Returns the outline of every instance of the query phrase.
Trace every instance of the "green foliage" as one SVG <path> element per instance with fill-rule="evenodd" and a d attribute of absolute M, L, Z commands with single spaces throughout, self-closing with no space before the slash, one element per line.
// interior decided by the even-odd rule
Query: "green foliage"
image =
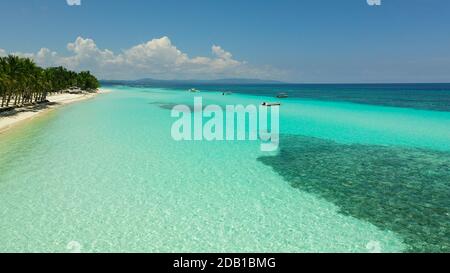
<path fill-rule="evenodd" d="M 29 103 L 33 103 L 45 101 L 48 93 L 59 93 L 66 92 L 70 89 L 77 89 L 90 92 L 95 91 L 100 85 L 95 76 L 91 75 L 89 71 L 85 71 L 78 73 L 70 71 L 63 67 L 53 67 L 44 69 L 36 65 L 31 59 L 10 55 L 6 57 L 0 57 L 0 107 L 5 107 L 23 105 Z"/>
<path fill-rule="evenodd" d="M 99 88 L 101 86 L 100 85 L 97 79 L 92 75 L 91 75 L 89 71 L 81 71 L 77 76 L 77 86 L 84 90 L 94 90 Z"/>

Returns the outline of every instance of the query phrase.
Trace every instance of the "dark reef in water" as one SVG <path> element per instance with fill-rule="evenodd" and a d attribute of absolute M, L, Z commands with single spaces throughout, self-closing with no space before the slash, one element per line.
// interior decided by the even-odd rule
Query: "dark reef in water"
<path fill-rule="evenodd" d="M 148 104 L 155 105 L 156 105 L 162 109 L 168 110 L 172 110 L 174 107 L 180 105 L 178 104 L 173 103 L 159 102 L 151 102 Z M 190 110 L 191 113 L 196 112 L 196 111 L 193 105 L 186 105 Z M 206 107 L 203 107 L 203 111 L 205 108 Z"/>
<path fill-rule="evenodd" d="M 390 230 L 400 235 L 409 247 L 408 252 L 450 252 L 450 153 L 411 148 L 355 144 L 341 144 L 331 141 L 308 137 L 288 135 L 283 135 L 280 142 L 280 151 L 278 155 L 258 158 L 261 162 L 271 167 L 295 188 L 315 194 L 337 205 L 343 214 L 367 221 L 384 230 Z"/>
<path fill-rule="evenodd" d="M 161 109 L 170 110 L 171 110 L 176 106 L 178 105 L 173 103 L 157 102 L 152 102 L 148 104 L 155 105 L 159 106 Z M 188 107 L 192 110 L 193 110 L 193 107 L 191 106 Z"/>

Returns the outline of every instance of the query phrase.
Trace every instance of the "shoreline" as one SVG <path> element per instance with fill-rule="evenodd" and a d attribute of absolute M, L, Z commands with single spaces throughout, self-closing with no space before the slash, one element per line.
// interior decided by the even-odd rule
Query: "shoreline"
<path fill-rule="evenodd" d="M 40 105 L 36 105 L 17 108 L 8 112 L 0 113 L 0 134 L 4 133 L 10 129 L 26 121 L 28 121 L 50 111 L 54 110 L 66 105 L 90 99 L 95 97 L 98 95 L 108 93 L 112 90 L 100 88 L 96 93 L 74 94 L 65 93 L 61 94 L 52 95 L 47 98 L 50 103 L 45 103 Z"/>

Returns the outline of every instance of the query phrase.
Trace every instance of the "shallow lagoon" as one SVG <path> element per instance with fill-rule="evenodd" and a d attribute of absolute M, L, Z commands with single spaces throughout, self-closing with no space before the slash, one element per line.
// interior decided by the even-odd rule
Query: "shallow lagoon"
<path fill-rule="evenodd" d="M 427 176 L 435 189 L 449 189 L 448 171 L 436 155 L 450 150 L 450 113 L 347 103 L 297 99 L 286 100 L 281 110 L 281 131 L 286 141 L 282 139 L 280 153 L 261 153 L 259 142 L 175 142 L 169 134 L 173 122 L 168 105 L 181 103 L 191 105 L 194 94 L 170 89 L 117 87 L 112 93 L 99 96 L 93 100 L 68 106 L 0 136 L 0 251 L 69 252 L 75 241 L 81 252 L 226 252 L 371 252 L 374 246 L 385 252 L 415 251 L 448 250 L 448 241 L 435 242 L 434 238 L 448 233 L 448 226 L 434 226 L 435 220 L 425 215 L 403 231 L 392 224 L 389 210 L 376 207 L 378 218 L 367 216 L 367 212 L 373 211 L 379 192 L 365 196 L 362 187 L 355 187 L 358 198 L 370 200 L 365 208 L 363 202 L 350 209 L 349 204 L 341 202 L 349 193 L 341 182 L 341 168 L 331 169 L 333 160 L 340 160 L 339 167 L 352 169 L 352 161 L 342 162 L 344 155 L 364 156 L 365 146 L 372 152 L 369 162 L 374 162 L 372 157 L 398 151 L 394 160 L 405 151 L 425 153 L 434 164 L 430 165 L 437 174 Z M 201 93 L 204 103 L 227 104 L 256 104 L 271 99 L 242 94 L 223 96 L 219 93 Z M 418 159 L 398 173 L 403 177 L 389 177 L 390 184 L 415 176 L 411 172 L 427 170 L 426 163 Z M 429 242 L 410 235 L 415 225 L 422 225 L 424 232 L 440 230 Z M 325 185 L 314 179 L 325 179 L 332 184 L 335 171 L 338 183 L 326 191 L 317 190 Z M 450 207 L 439 198 L 431 207 L 440 206 L 442 218 Z M 318 182 L 305 188 L 300 183 L 309 179 Z M 355 186 L 364 182 L 352 170 Z M 301 172 L 306 164 L 319 168 Z M 321 157 L 328 148 L 335 156 Z M 303 152 L 310 155 L 310 159 L 302 158 Z M 414 199 L 409 195 L 405 206 Z M 326 173 L 318 177 L 319 169 Z M 297 150 L 299 145 L 308 152 Z M 302 173 L 309 176 L 302 180 Z M 313 150 L 320 146 L 325 150 Z M 287 156 L 295 160 L 285 161 Z"/>

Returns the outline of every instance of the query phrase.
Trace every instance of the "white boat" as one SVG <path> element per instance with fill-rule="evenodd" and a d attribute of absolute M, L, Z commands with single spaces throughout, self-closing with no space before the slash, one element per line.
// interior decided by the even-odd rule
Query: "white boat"
<path fill-rule="evenodd" d="M 189 92 L 193 93 L 197 93 L 200 92 L 200 91 L 194 88 L 189 89 Z"/>

